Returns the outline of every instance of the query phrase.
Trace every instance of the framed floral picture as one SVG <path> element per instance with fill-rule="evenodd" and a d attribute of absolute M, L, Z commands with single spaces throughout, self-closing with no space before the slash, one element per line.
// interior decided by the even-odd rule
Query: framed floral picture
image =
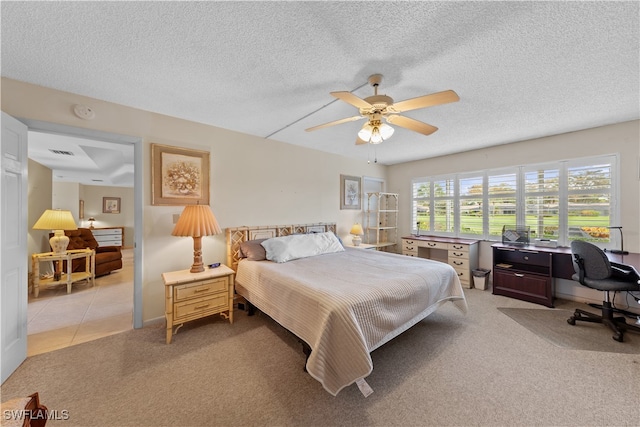
<path fill-rule="evenodd" d="M 177 205 L 182 206 L 194 204 L 209 205 L 209 152 L 157 144 L 151 144 L 152 164 L 152 178 L 151 205 Z"/>
<path fill-rule="evenodd" d="M 360 177 L 343 175 L 340 175 L 340 209 L 350 209 L 361 210 L 361 181 Z"/>
<path fill-rule="evenodd" d="M 121 198 L 117 197 L 103 197 L 103 213 L 117 214 L 121 213 Z"/>

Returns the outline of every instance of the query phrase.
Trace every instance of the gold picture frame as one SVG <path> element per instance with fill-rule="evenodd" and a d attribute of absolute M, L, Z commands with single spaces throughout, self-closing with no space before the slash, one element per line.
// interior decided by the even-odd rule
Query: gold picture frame
<path fill-rule="evenodd" d="M 356 176 L 340 175 L 340 210 L 348 209 L 361 210 L 361 178 Z"/>
<path fill-rule="evenodd" d="M 180 206 L 200 204 L 209 206 L 209 152 L 151 143 L 152 168 L 151 166 L 152 176 L 151 204 L 157 206 L 175 205 Z"/>
<path fill-rule="evenodd" d="M 121 198 L 117 197 L 103 197 L 103 213 L 116 214 L 121 213 Z"/>

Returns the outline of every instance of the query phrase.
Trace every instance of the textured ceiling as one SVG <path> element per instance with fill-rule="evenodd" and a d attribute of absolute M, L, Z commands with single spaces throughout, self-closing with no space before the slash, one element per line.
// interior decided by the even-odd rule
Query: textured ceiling
<path fill-rule="evenodd" d="M 640 115 L 639 2 L 320 2 L 2 2 L 2 76 L 215 126 L 360 159 L 377 158 L 379 163 L 392 164 L 637 119 Z M 460 102 L 408 112 L 403 115 L 435 125 L 440 130 L 428 137 L 398 127 L 393 137 L 377 147 L 353 144 L 362 122 L 353 122 L 306 133 L 305 128 L 358 114 L 355 108 L 330 96 L 328 92 L 346 90 L 364 98 L 374 93 L 366 78 L 375 72 L 385 75 L 378 91 L 397 101 L 450 89 L 457 91 Z"/>

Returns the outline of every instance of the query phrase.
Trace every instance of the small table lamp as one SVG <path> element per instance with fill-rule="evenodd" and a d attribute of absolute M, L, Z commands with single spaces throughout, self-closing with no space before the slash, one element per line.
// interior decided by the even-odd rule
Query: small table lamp
<path fill-rule="evenodd" d="M 54 236 L 50 238 L 49 242 L 52 249 L 55 254 L 60 255 L 65 254 L 70 240 L 68 236 L 65 235 L 64 230 L 78 230 L 70 210 L 53 210 L 47 209 L 34 225 L 32 229 L 41 230 L 53 230 Z M 57 261 L 54 274 L 54 280 L 61 280 L 62 261 Z"/>
<path fill-rule="evenodd" d="M 88 219 L 89 225 L 89 229 L 94 229 L 94 227 L 93 223 L 95 222 L 95 218 L 93 217 L 89 217 Z"/>
<path fill-rule="evenodd" d="M 194 262 L 189 272 L 196 273 L 204 271 L 202 259 L 202 244 L 201 240 L 203 236 L 208 236 L 218 234 L 222 232 L 213 213 L 208 205 L 187 205 L 179 218 L 171 234 L 177 236 L 193 237 L 194 241 Z"/>
<path fill-rule="evenodd" d="M 50 238 L 50 245 L 54 253 L 59 254 L 65 254 L 69 243 L 69 238 L 64 234 L 64 230 L 78 230 L 70 210 L 55 210 L 47 209 L 33 226 L 33 229 L 40 230 L 53 230 L 54 236 Z"/>
<path fill-rule="evenodd" d="M 362 240 L 360 236 L 364 234 L 364 232 L 362 227 L 358 222 L 351 227 L 350 234 L 354 236 L 353 237 L 352 242 L 354 246 L 358 246 L 361 244 Z"/>

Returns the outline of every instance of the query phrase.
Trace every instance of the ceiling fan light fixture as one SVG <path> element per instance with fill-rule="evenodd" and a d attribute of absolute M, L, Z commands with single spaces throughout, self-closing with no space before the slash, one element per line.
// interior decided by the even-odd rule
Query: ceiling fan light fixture
<path fill-rule="evenodd" d="M 394 128 L 385 123 L 384 123 L 380 125 L 379 130 L 382 138 L 385 140 L 391 137 L 392 136 L 394 132 Z"/>
<path fill-rule="evenodd" d="M 362 140 L 374 144 L 379 144 L 388 139 L 392 136 L 394 132 L 394 128 L 390 126 L 385 123 L 377 123 L 367 122 L 358 133 L 358 137 Z"/>
<path fill-rule="evenodd" d="M 369 142 L 371 138 L 373 127 L 370 123 L 366 123 L 361 129 L 358 133 L 358 137 L 364 141 L 365 141 Z"/>

